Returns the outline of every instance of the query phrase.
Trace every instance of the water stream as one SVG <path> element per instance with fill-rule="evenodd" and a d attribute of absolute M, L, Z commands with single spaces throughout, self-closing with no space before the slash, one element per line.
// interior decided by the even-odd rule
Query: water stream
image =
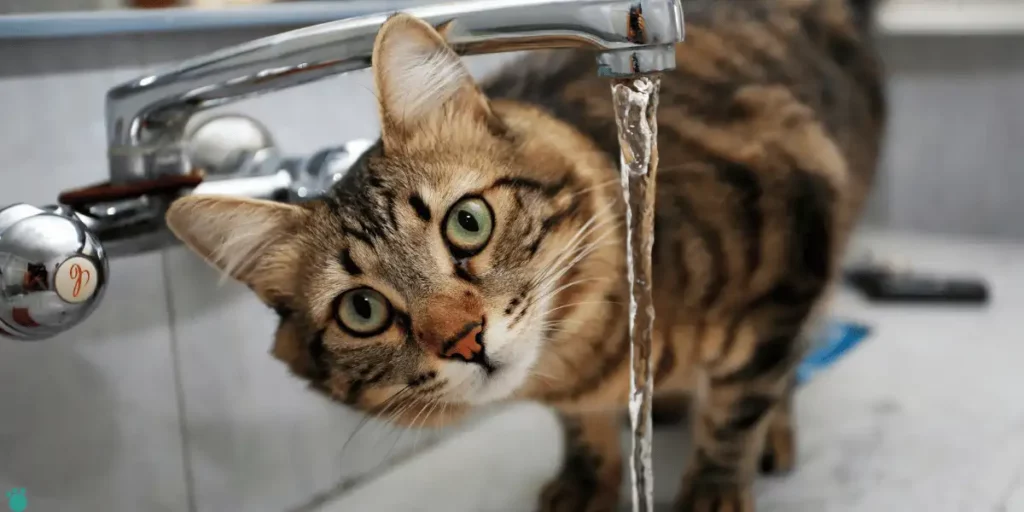
<path fill-rule="evenodd" d="M 612 92 L 621 151 L 621 180 L 626 204 L 627 244 L 627 277 L 630 288 L 630 379 L 629 414 L 632 430 L 630 460 L 632 483 L 632 503 L 634 512 L 653 512 L 652 431 L 651 409 L 653 396 L 652 355 L 652 333 L 655 313 L 652 296 L 651 261 L 654 233 L 655 182 L 658 159 L 656 113 L 660 81 L 659 77 L 640 77 L 613 82 Z"/>

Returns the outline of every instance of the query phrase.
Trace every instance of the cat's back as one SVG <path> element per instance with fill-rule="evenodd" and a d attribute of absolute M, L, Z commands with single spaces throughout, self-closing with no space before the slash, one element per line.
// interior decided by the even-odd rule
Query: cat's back
<path fill-rule="evenodd" d="M 779 103 L 780 95 L 788 94 L 793 102 L 809 110 L 863 174 L 871 174 L 885 118 L 885 102 L 880 64 L 867 29 L 866 13 L 857 8 L 869 0 L 683 0 L 686 23 L 686 41 L 677 46 L 676 68 L 662 75 L 659 115 L 663 159 L 673 159 L 672 144 L 683 126 L 742 132 L 745 124 L 766 119 L 757 104 Z M 598 77 L 595 59 L 590 51 L 555 51 L 536 52 L 485 81 L 482 88 L 491 99 L 511 99 L 535 105 L 587 134 L 617 162 L 618 146 L 608 79 Z"/>
<path fill-rule="evenodd" d="M 882 73 L 868 31 L 866 0 L 750 0 L 740 1 L 684 0 L 687 40 L 677 47 L 677 67 L 662 77 L 658 116 L 660 153 L 655 270 L 661 282 L 678 282 L 671 288 L 688 290 L 685 299 L 699 310 L 720 303 L 745 303 L 799 269 L 818 282 L 827 280 L 847 234 L 867 195 L 876 166 L 885 118 Z M 612 173 L 618 161 L 618 144 L 608 79 L 598 77 L 592 53 L 555 51 L 537 54 L 501 73 L 483 87 L 490 98 L 508 98 L 536 105 L 588 135 L 608 154 Z"/>

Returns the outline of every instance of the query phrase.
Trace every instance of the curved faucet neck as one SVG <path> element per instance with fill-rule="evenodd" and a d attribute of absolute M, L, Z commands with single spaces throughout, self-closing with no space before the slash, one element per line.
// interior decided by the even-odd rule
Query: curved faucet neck
<path fill-rule="evenodd" d="M 111 183 L 123 183 L 193 172 L 182 146 L 185 125 L 194 113 L 229 102 L 369 67 L 375 36 L 388 14 L 379 14 L 320 24 L 249 42 L 183 62 L 156 74 L 145 76 L 111 89 L 107 95 L 106 116 Z M 478 0 L 409 9 L 409 13 L 436 25 L 447 24 L 446 38 L 461 55 L 473 55 L 535 49 L 580 48 L 598 51 L 601 74 L 613 77 L 627 77 L 674 68 L 674 45 L 684 39 L 681 0 Z"/>

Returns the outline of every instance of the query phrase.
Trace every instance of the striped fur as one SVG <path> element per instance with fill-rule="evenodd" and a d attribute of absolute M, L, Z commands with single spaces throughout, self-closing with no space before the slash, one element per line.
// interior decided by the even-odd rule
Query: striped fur
<path fill-rule="evenodd" d="M 325 197 L 297 208 L 256 201 L 186 198 L 174 203 L 167 219 L 177 234 L 213 263 L 246 261 L 245 272 L 233 272 L 281 315 L 273 353 L 314 387 L 348 404 L 408 425 L 444 424 L 477 404 L 515 398 L 544 400 L 563 411 L 571 440 L 565 471 L 542 498 L 546 510 L 613 510 L 621 460 L 615 434 L 629 386 L 623 212 L 617 180 L 618 149 L 608 81 L 598 78 L 592 55 L 564 51 L 534 53 L 478 87 L 432 27 L 401 14 L 384 25 L 375 47 L 374 71 L 381 98 L 382 138 Z M 660 153 L 654 247 L 656 393 L 693 404 L 694 449 L 678 501 L 678 510 L 747 511 L 755 508 L 750 486 L 757 469 L 777 473 L 793 467 L 795 455 L 791 408 L 794 366 L 802 353 L 802 338 L 827 294 L 850 232 L 873 180 L 886 113 L 881 70 L 868 38 L 869 5 L 863 0 L 748 0 L 740 2 L 685 1 L 688 40 L 678 48 L 677 69 L 663 76 L 658 116 Z M 338 325 L 337 307 L 344 291 L 370 286 L 389 300 L 389 327 L 370 337 L 356 337 Z M 487 245 L 471 254 L 456 250 L 443 234 L 454 205 L 466 198 L 483 199 L 496 221 Z M 260 218 L 275 221 L 256 241 L 232 230 Z M 447 71 L 417 92 L 409 81 L 436 68 Z M 449 347 L 475 331 L 474 354 Z M 429 337 L 446 348 L 438 354 L 423 340 Z"/>

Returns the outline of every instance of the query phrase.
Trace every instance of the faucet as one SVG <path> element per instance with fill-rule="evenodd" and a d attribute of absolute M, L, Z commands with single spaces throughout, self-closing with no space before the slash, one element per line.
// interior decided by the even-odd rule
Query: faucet
<path fill-rule="evenodd" d="M 389 14 L 376 14 L 320 24 L 252 41 L 179 63 L 163 71 L 126 82 L 108 91 L 106 100 L 109 182 L 60 193 L 57 205 L 37 207 L 19 203 L 0 209 L 0 335 L 22 340 L 46 339 L 67 330 L 86 319 L 102 300 L 109 273 L 108 258 L 151 251 L 177 243 L 164 224 L 163 216 L 172 201 L 184 194 L 215 194 L 298 202 L 324 193 L 371 144 L 362 139 L 324 150 L 307 159 L 282 157 L 257 122 L 241 116 L 213 119 L 196 127 L 197 113 L 241 99 L 369 67 L 375 36 Z M 406 11 L 436 26 L 445 25 L 447 42 L 462 56 L 538 49 L 575 48 L 595 51 L 600 76 L 626 78 L 669 70 L 675 67 L 675 45 L 684 39 L 682 0 L 477 0 L 411 8 Z M 222 150 L 220 159 L 210 156 L 210 144 Z"/>

